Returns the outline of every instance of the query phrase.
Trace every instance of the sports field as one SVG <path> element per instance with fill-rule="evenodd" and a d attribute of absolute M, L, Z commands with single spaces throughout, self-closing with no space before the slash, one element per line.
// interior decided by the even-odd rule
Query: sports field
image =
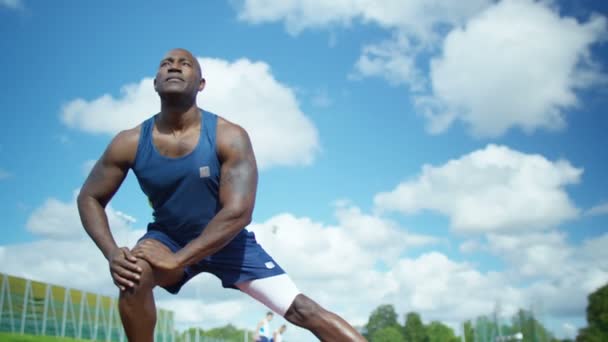
<path fill-rule="evenodd" d="M 8 333 L 17 338 L 9 341 L 30 341 L 28 334 L 36 336 L 31 341 L 46 341 L 43 336 L 50 336 L 105 341 L 122 341 L 126 340 L 117 309 L 117 299 L 102 295 L 12 276 L 0 273 L 0 333 Z M 158 320 L 156 331 L 156 341 L 173 341 L 173 312 L 159 309 L 157 314 Z M 0 341 L 6 341 L 9 335 L 0 335 Z"/>

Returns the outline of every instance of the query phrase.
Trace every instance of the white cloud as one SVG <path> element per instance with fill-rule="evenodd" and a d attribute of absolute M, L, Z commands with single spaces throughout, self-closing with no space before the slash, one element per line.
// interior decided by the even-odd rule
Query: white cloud
<path fill-rule="evenodd" d="M 397 257 L 406 248 L 428 246 L 441 242 L 436 237 L 408 232 L 393 221 L 376 216 L 363 214 L 358 207 L 350 206 L 337 206 L 336 213 L 340 227 L 352 235 L 359 245 L 370 251 L 383 251 L 375 257 L 388 261 Z"/>
<path fill-rule="evenodd" d="M 587 302 L 587 295 L 608 282 L 608 254 L 605 247 L 608 242 L 608 234 L 590 238 L 579 244 L 569 243 L 566 234 L 558 231 L 547 232 L 527 232 L 516 234 L 487 234 L 487 245 L 482 248 L 506 261 L 505 270 L 501 273 L 513 283 L 526 283 L 531 284 L 526 288 L 524 301 L 530 306 L 534 306 L 542 314 L 549 313 L 553 318 L 564 317 L 581 317 Z"/>
<path fill-rule="evenodd" d="M 24 7 L 23 5 L 23 1 L 21 0 L 0 0 L 0 7 L 6 7 L 10 9 L 20 9 Z"/>
<path fill-rule="evenodd" d="M 203 107 L 241 125 L 249 132 L 260 168 L 266 168 L 279 165 L 304 165 L 312 163 L 320 148 L 318 133 L 312 122 L 300 109 L 293 90 L 277 81 L 273 76 L 268 65 L 262 62 L 253 62 L 246 59 L 240 59 L 231 63 L 220 59 L 199 59 L 204 71 L 207 82 L 206 88 L 199 96 L 198 103 Z M 92 133 L 114 134 L 121 130 L 134 127 L 159 110 L 161 102 L 153 89 L 153 78 L 144 78 L 138 83 L 124 86 L 118 99 L 108 94 L 91 101 L 80 99 L 72 100 L 63 107 L 61 121 L 68 126 Z"/>
<path fill-rule="evenodd" d="M 519 128 L 529 133 L 539 129 L 555 130 L 566 126 L 565 111 L 580 105 L 577 92 L 607 79 L 591 56 L 591 47 L 604 39 L 607 28 L 605 16 L 594 15 L 586 21 L 560 16 L 559 10 L 552 1 L 520 0 L 470 0 L 466 1 L 418 0 L 409 1 L 387 0 L 345 0 L 329 2 L 318 0 L 244 0 L 237 7 L 240 20 L 252 23 L 284 22 L 288 32 L 295 35 L 306 29 L 330 29 L 335 26 L 346 27 L 359 23 L 374 23 L 392 35 L 390 39 L 366 44 L 355 64 L 350 78 L 381 77 L 393 85 L 406 85 L 416 94 L 414 98 L 419 112 L 427 118 L 427 129 L 434 134 L 445 132 L 455 121 L 463 121 L 475 136 L 486 137 L 500 136 L 512 128 Z M 429 66 L 430 74 L 426 74 L 423 57 L 434 56 Z"/>
<path fill-rule="evenodd" d="M 421 91 L 426 87 L 427 81 L 422 70 L 417 64 L 417 58 L 420 53 L 434 50 L 440 41 L 444 28 L 463 24 L 466 20 L 490 5 L 492 0 L 447 1 L 439 0 L 412 0 L 408 1 L 390 0 L 343 0 L 339 1 L 305 0 L 246 0 L 237 7 L 240 19 L 249 23 L 284 22 L 289 33 L 295 35 L 306 29 L 329 29 L 334 26 L 348 27 L 355 23 L 372 23 L 391 32 L 393 38 L 380 42 L 365 44 L 350 77 L 356 79 L 367 77 L 379 77 L 387 79 L 393 85 L 408 85 L 415 91 Z"/>
<path fill-rule="evenodd" d="M 487 238 L 490 251 L 508 261 L 516 275 L 527 277 L 537 276 L 546 276 L 557 277 L 567 272 L 566 267 L 574 252 L 568 245 L 565 234 L 553 231 L 551 232 L 535 232 L 507 235 L 489 234 Z M 555 265 L 562 265 L 556 268 Z"/>
<path fill-rule="evenodd" d="M 416 55 L 421 51 L 419 47 L 413 46 L 409 38 L 403 34 L 397 34 L 392 39 L 364 46 L 362 53 L 355 65 L 355 71 L 349 76 L 353 79 L 376 76 L 383 78 L 393 85 L 409 85 L 412 90 L 419 91 L 424 89 L 426 81 L 421 71 L 416 64 Z"/>
<path fill-rule="evenodd" d="M 337 226 L 327 226 L 312 221 L 306 218 L 297 218 L 289 214 L 280 214 L 263 223 L 253 224 L 251 228 L 281 265 L 289 271 L 298 279 L 316 281 L 322 275 L 326 280 L 347 277 L 364 269 L 373 269 L 376 261 L 381 260 L 393 265 L 401 253 L 409 248 L 433 245 L 439 241 L 436 237 L 411 233 L 389 220 L 362 213 L 360 209 L 354 206 L 338 206 L 336 210 Z M 335 259 L 341 261 L 341 269 L 336 269 L 332 263 Z"/>
<path fill-rule="evenodd" d="M 120 211 L 116 211 L 112 210 L 113 214 L 117 217 L 121 219 L 124 223 L 131 224 L 135 223 L 137 222 L 136 218 L 132 216 L 127 214 Z"/>
<path fill-rule="evenodd" d="M 449 217 L 454 231 L 471 233 L 545 229 L 553 227 L 569 219 L 577 217 L 579 211 L 573 204 L 565 190 L 565 186 L 579 182 L 583 170 L 573 167 L 568 161 L 560 160 L 553 162 L 539 155 L 527 154 L 512 150 L 504 146 L 488 145 L 485 149 L 475 151 L 439 166 L 424 165 L 418 178 L 402 182 L 394 190 L 376 195 L 374 201 L 377 208 L 382 211 L 397 211 L 407 214 L 414 214 L 423 210 L 430 210 L 438 212 Z"/>
<path fill-rule="evenodd" d="M 307 28 L 316 28 L 325 27 L 331 24 L 349 25 L 353 18 L 358 14 L 357 1 L 353 0 L 339 0 L 330 2 L 324 1 L 309 1 L 289 0 L 285 1 L 275 0 L 246 0 L 238 7 L 239 15 L 239 19 L 252 23 L 258 23 L 284 21 L 287 29 L 291 34 L 296 34 Z"/>
<path fill-rule="evenodd" d="M 585 215 L 590 216 L 608 215 L 608 202 L 606 202 L 595 206 L 589 209 L 585 212 Z"/>
<path fill-rule="evenodd" d="M 410 33 L 422 39 L 429 39 L 438 25 L 445 24 L 458 24 L 490 4 L 490 0 L 445 1 L 439 0 L 414 0 L 410 1 L 388 0 L 339 0 L 330 2 L 319 0 L 244 0 L 237 8 L 241 20 L 251 23 L 284 22 L 289 33 L 297 34 L 306 29 L 328 28 L 332 26 L 339 26 L 348 27 L 355 21 L 376 24 L 381 27 L 391 29 L 399 29 Z"/>
<path fill-rule="evenodd" d="M 562 17 L 545 3 L 531 0 L 503 0 L 470 20 L 465 27 L 457 28 L 450 32 L 443 43 L 442 55 L 432 60 L 431 67 L 432 96 L 418 98 L 418 105 L 428 119 L 430 132 L 442 133 L 457 119 L 467 124 L 475 136 L 499 136 L 511 128 L 518 127 L 529 133 L 540 128 L 557 129 L 565 125 L 564 111 L 578 105 L 577 90 L 584 89 L 605 79 L 591 57 L 591 46 L 601 40 L 607 31 L 606 18 L 601 16 L 593 16 L 585 23 L 570 17 Z"/>
<path fill-rule="evenodd" d="M 117 289 L 111 280 L 108 263 L 92 240 L 75 231 L 76 236 L 69 236 L 58 234 L 46 234 L 47 238 L 27 243 L 1 246 L 4 253 L 0 253 L 0 272 L 77 289 L 113 296 L 117 295 Z M 112 226 L 114 238 L 120 246 L 132 246 L 137 239 L 143 235 L 144 230 L 125 230 L 117 226 Z M 64 217 L 66 226 L 75 227 L 74 217 Z"/>
<path fill-rule="evenodd" d="M 262 168 L 278 165 L 290 165 L 311 164 L 320 148 L 318 133 L 311 120 L 300 110 L 293 90 L 280 83 L 273 77 L 269 66 L 262 62 L 252 62 L 246 59 L 241 59 L 231 63 L 217 59 L 201 59 L 208 85 L 198 98 L 203 106 L 243 126 L 250 134 L 258 163 Z"/>
<path fill-rule="evenodd" d="M 472 253 L 481 249 L 482 247 L 480 241 L 476 240 L 467 240 L 465 241 L 459 245 L 459 251 L 462 253 L 467 254 Z"/>
<path fill-rule="evenodd" d="M 61 117 L 62 122 L 69 127 L 76 128 L 89 133 L 100 134 L 115 134 L 120 131 L 134 127 L 153 114 L 158 112 L 160 107 L 160 101 L 154 89 L 152 78 L 144 78 L 137 84 L 128 84 L 120 89 L 121 96 L 116 99 L 108 93 L 91 101 L 87 101 L 83 99 L 76 99 L 71 101 L 64 106 L 62 110 Z"/>
<path fill-rule="evenodd" d="M 185 298 L 174 297 L 158 301 L 159 306 L 165 308 L 171 308 L 175 313 L 175 320 L 185 328 L 199 325 L 203 326 L 214 327 L 223 326 L 232 321 L 243 313 L 244 309 L 244 304 L 242 300 L 233 299 L 224 301 L 217 303 L 207 303 L 204 299 L 194 300 L 191 298 Z"/>
<path fill-rule="evenodd" d="M 428 252 L 416 258 L 401 260 L 398 266 L 389 272 L 388 276 L 393 278 L 398 285 L 390 298 L 402 312 L 413 311 L 422 312 L 426 320 L 438 319 L 462 323 L 464 320 L 492 312 L 498 300 L 503 303 L 503 313 L 508 315 L 524 305 L 524 291 L 510 283 L 502 274 L 495 272 L 482 273 L 469 263 L 453 261 L 441 253 L 435 252 Z"/>
<path fill-rule="evenodd" d="M 36 208 L 26 222 L 26 226 L 29 231 L 41 237 L 54 240 L 59 239 L 63 240 L 74 239 L 78 240 L 84 238 L 86 234 L 80 220 L 76 203 L 77 190 L 75 191 L 72 200 L 68 202 L 64 202 L 54 198 L 48 198 L 40 207 Z M 132 217 L 115 210 L 110 206 L 107 206 L 106 211 L 110 227 L 115 231 L 121 232 L 128 231 L 129 227 L 128 224 L 136 221 Z"/>
<path fill-rule="evenodd" d="M 608 271 L 608 248 L 605 247 L 608 246 L 608 233 L 604 233 L 604 234 L 598 237 L 585 240 L 583 243 L 582 248 L 579 249 L 577 257 L 583 262 L 588 263 L 595 265 L 599 268 L 603 269 L 604 271 Z"/>

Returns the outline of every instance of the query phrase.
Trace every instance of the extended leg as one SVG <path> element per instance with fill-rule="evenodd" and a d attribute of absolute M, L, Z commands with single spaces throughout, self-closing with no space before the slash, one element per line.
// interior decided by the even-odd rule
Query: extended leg
<path fill-rule="evenodd" d="M 362 335 L 355 330 L 352 326 L 336 314 L 326 310 L 309 298 L 301 293 L 287 274 L 283 274 L 277 276 L 250 281 L 239 284 L 236 284 L 237 287 L 292 323 L 310 331 L 322 341 L 335 342 L 366 341 Z"/>
<path fill-rule="evenodd" d="M 294 324 L 309 330 L 322 341 L 333 342 L 362 341 L 366 341 L 364 337 L 348 323 L 339 316 L 331 312 L 326 310 L 315 302 L 303 294 L 298 294 L 285 315 L 285 319 Z"/>

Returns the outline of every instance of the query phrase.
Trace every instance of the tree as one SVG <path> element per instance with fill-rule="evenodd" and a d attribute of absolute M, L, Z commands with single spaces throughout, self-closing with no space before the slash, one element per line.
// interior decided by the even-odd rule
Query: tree
<path fill-rule="evenodd" d="M 426 331 L 419 314 L 415 312 L 411 312 L 406 315 L 404 330 L 403 328 L 405 340 L 407 342 L 428 342 L 428 337 Z"/>
<path fill-rule="evenodd" d="M 191 328 L 184 332 L 178 339 L 178 341 L 196 341 L 196 334 L 200 337 L 209 337 L 213 338 L 227 342 L 239 342 L 243 341 L 244 337 L 243 333 L 249 333 L 238 329 L 234 326 L 230 324 L 220 327 L 211 329 L 207 331 L 199 328 Z"/>
<path fill-rule="evenodd" d="M 513 322 L 513 332 L 521 332 L 523 335 L 523 342 L 539 342 L 551 341 L 554 337 L 551 332 L 546 329 L 534 316 L 534 314 L 530 311 L 520 309 L 515 315 L 512 320 Z"/>
<path fill-rule="evenodd" d="M 370 342 L 404 342 L 405 340 L 399 328 L 395 326 L 391 326 L 389 327 L 385 327 L 379 330 L 377 330 L 371 335 Z"/>
<path fill-rule="evenodd" d="M 588 304 L 586 312 L 588 324 L 588 327 L 581 329 L 577 337 L 576 342 L 583 342 L 608 341 L 608 283 L 595 291 L 588 296 Z"/>
<path fill-rule="evenodd" d="M 389 327 L 397 328 L 398 332 L 400 330 L 400 326 L 397 320 L 397 315 L 393 306 L 388 304 L 384 305 L 381 305 L 374 310 L 370 315 L 369 320 L 365 327 L 366 331 L 365 337 L 369 339 L 374 336 L 375 332 Z"/>
<path fill-rule="evenodd" d="M 230 324 L 223 327 L 215 328 L 209 330 L 204 333 L 204 336 L 216 338 L 221 339 L 228 341 L 243 341 L 243 332 L 234 326 Z"/>
<path fill-rule="evenodd" d="M 426 326 L 426 333 L 428 337 L 428 342 L 458 342 L 461 340 L 455 334 L 452 328 L 449 327 L 438 321 L 434 321 Z"/>
<path fill-rule="evenodd" d="M 464 324 L 464 338 L 465 342 L 475 342 L 474 329 L 471 321 L 469 320 L 467 320 Z"/>
<path fill-rule="evenodd" d="M 493 339 L 497 334 L 497 330 L 494 321 L 487 316 L 483 315 L 485 316 L 480 316 L 476 318 L 474 328 L 474 332 L 475 340 L 480 341 L 489 341 Z"/>
<path fill-rule="evenodd" d="M 602 331 L 594 327 L 587 327 L 580 330 L 578 335 L 576 339 L 576 342 L 605 342 L 607 337 L 606 336 Z"/>

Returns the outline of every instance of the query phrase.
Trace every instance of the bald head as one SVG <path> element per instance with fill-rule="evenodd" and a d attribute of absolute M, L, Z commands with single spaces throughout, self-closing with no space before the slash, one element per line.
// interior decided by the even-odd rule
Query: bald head
<path fill-rule="evenodd" d="M 204 89 L 205 83 L 200 66 L 197 60 L 190 51 L 181 48 L 177 48 L 168 51 L 160 62 L 159 67 L 154 82 L 155 89 L 160 96 L 162 100 L 171 101 L 186 101 L 191 102 L 196 100 L 196 94 Z"/>
<path fill-rule="evenodd" d="M 164 60 L 168 58 L 179 58 L 179 56 L 184 57 L 185 57 L 192 62 L 196 69 L 197 69 L 199 77 L 202 78 L 202 69 L 197 59 L 189 50 L 181 48 L 175 48 L 170 50 L 165 54 L 165 55 L 163 59 Z"/>

